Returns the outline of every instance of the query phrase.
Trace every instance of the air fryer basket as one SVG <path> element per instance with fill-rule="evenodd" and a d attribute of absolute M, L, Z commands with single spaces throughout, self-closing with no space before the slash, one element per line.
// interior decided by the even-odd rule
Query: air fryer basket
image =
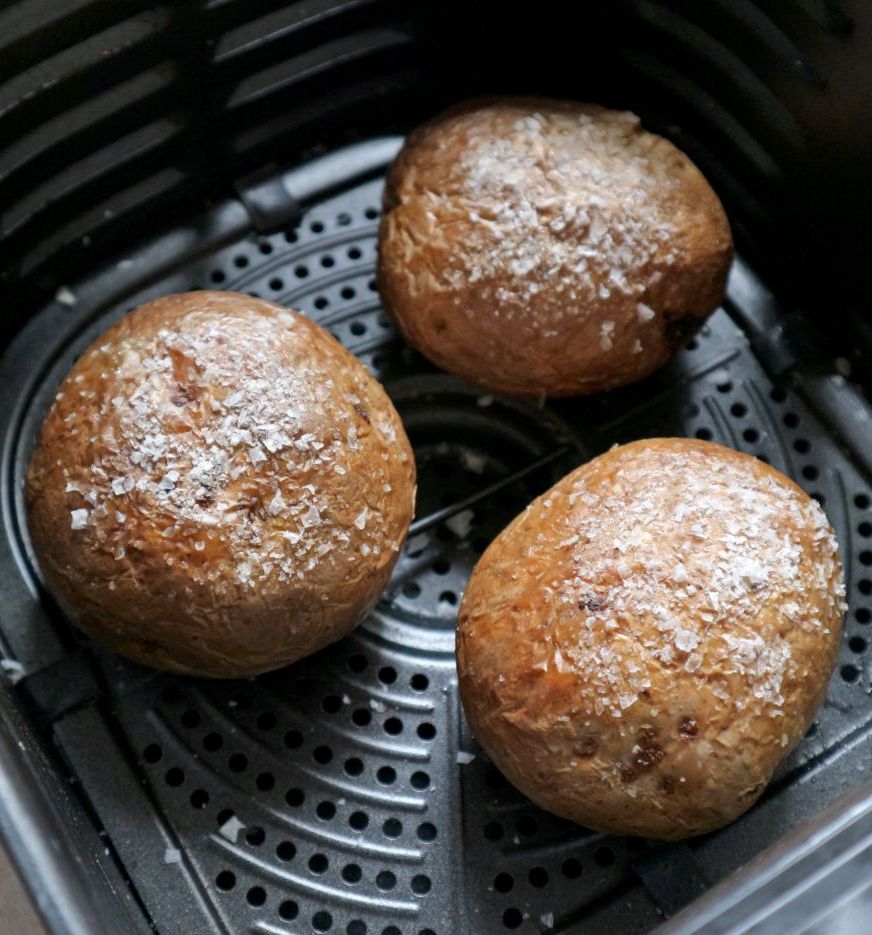
<path fill-rule="evenodd" d="M 872 450 L 862 372 L 867 336 L 859 309 L 869 290 L 864 223 L 872 201 L 861 152 L 872 99 L 872 11 L 827 0 L 723 0 L 709 4 L 624 0 L 567 25 L 562 4 L 536 4 L 522 19 L 511 5 L 322 0 L 197 0 L 169 3 L 25 0 L 0 6 L 0 247 L 6 347 L 0 360 L 0 460 L 4 522 L 0 545 L 0 649 L 9 684 L 0 686 L 0 828 L 52 931 L 333 933 L 391 935 L 650 930 L 862 781 L 872 765 L 872 701 L 867 660 L 872 586 Z M 824 505 L 843 547 L 850 605 L 838 667 L 821 714 L 755 809 L 724 831 L 674 845 L 602 836 L 541 813 L 506 783 L 469 736 L 458 701 L 453 649 L 455 613 L 468 573 L 482 549 L 520 508 L 572 467 L 616 443 L 656 434 L 711 438 L 761 457 L 793 477 Z M 22 481 L 33 439 L 59 381 L 90 340 L 127 310 L 160 293 L 202 288 L 240 289 L 303 310 L 329 329 L 385 383 L 406 424 L 419 464 L 418 516 L 392 581 L 377 609 L 354 635 L 307 661 L 255 680 L 207 683 L 148 671 L 103 651 L 72 632 L 41 588 L 26 536 Z M 692 154 L 725 199 L 740 249 L 724 306 L 670 366 L 638 385 L 602 396 L 540 404 L 493 397 L 439 372 L 404 345 L 380 307 L 373 276 L 383 173 L 407 129 L 449 99 L 500 91 L 553 94 L 630 107 Z M 712 922 L 733 893 L 682 915 L 681 932 Z M 744 878 L 744 893 L 762 880 L 771 861 Z"/>

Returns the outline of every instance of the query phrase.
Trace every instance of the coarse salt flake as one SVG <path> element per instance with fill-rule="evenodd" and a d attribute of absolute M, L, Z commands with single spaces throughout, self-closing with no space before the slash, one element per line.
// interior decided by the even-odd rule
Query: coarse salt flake
<path fill-rule="evenodd" d="M 114 478 L 111 483 L 112 493 L 116 496 L 121 496 L 133 490 L 134 486 L 134 482 L 131 476 Z"/>
<path fill-rule="evenodd" d="M 321 522 L 321 515 L 317 507 L 313 504 L 302 518 L 302 524 L 306 527 L 311 527 L 316 525 Z"/>
<path fill-rule="evenodd" d="M 656 316 L 656 312 L 644 303 L 637 303 L 636 309 L 638 320 L 643 323 L 650 321 Z"/>
<path fill-rule="evenodd" d="M 674 640 L 674 644 L 679 651 L 686 652 L 692 651 L 700 642 L 699 637 L 691 631 L 679 628 L 675 631 Z"/>
<path fill-rule="evenodd" d="M 225 838 L 232 843 L 236 843 L 240 831 L 244 830 L 245 826 L 235 815 L 233 815 L 219 827 L 219 833 Z"/>
<path fill-rule="evenodd" d="M 446 527 L 452 531 L 458 538 L 463 539 L 468 535 L 472 526 L 474 518 L 474 512 L 470 509 L 462 511 L 447 519 L 445 522 Z"/>
<path fill-rule="evenodd" d="M 22 663 L 16 660 L 8 658 L 0 659 L 0 667 L 10 682 L 14 684 L 21 680 L 24 676 L 25 672 Z"/>
<path fill-rule="evenodd" d="M 70 307 L 76 304 L 77 298 L 70 288 L 66 286 L 61 286 L 55 294 L 55 299 L 59 304 Z"/>
<path fill-rule="evenodd" d="M 419 533 L 408 540 L 406 544 L 406 550 L 409 555 L 413 557 L 423 552 L 429 544 L 430 540 L 427 533 Z"/>
<path fill-rule="evenodd" d="M 483 455 L 471 451 L 465 450 L 462 456 L 465 467 L 470 471 L 476 474 L 483 474 L 486 466 L 487 460 Z"/>
<path fill-rule="evenodd" d="M 71 511 L 71 528 L 74 530 L 84 529 L 88 524 L 89 512 L 87 509 L 77 509 Z"/>

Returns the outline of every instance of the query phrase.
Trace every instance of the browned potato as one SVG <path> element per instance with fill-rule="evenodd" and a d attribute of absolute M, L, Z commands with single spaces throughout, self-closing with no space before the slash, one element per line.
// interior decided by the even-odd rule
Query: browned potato
<path fill-rule="evenodd" d="M 245 677 L 290 663 L 347 634 L 376 600 L 387 581 L 413 514 L 415 462 L 401 422 L 388 397 L 359 361 L 306 316 L 237 293 L 195 292 L 156 299 L 125 317 L 90 345 L 62 384 L 31 459 L 27 488 L 30 535 L 47 585 L 72 620 L 92 637 L 143 663 L 180 672 L 213 677 Z"/>
<path fill-rule="evenodd" d="M 837 654 L 844 610 L 844 586 L 836 539 L 819 505 L 790 480 L 760 461 L 715 444 L 682 439 L 654 439 L 621 446 L 575 470 L 528 507 L 488 548 L 474 571 L 459 614 L 458 663 L 463 704 L 475 736 L 507 777 L 541 807 L 600 831 L 674 839 L 710 831 L 738 817 L 756 801 L 779 763 L 802 737 L 824 697 Z"/>
<path fill-rule="evenodd" d="M 379 286 L 383 301 L 411 344 L 441 367 L 483 387 L 510 395 L 569 395 L 609 389 L 639 379 L 661 365 L 690 338 L 722 299 L 733 250 L 730 229 L 718 198 L 693 163 L 667 140 L 642 130 L 635 115 L 567 101 L 527 98 L 477 100 L 453 108 L 412 133 L 388 174 L 379 239 Z"/>

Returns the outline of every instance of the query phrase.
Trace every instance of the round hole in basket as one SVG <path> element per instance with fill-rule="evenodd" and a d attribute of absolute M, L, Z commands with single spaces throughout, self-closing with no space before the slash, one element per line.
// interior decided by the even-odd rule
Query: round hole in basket
<path fill-rule="evenodd" d="M 431 822 L 423 822 L 418 827 L 416 832 L 419 839 L 426 842 L 433 841 L 437 836 L 437 827 Z"/>
<path fill-rule="evenodd" d="M 267 897 L 265 889 L 260 886 L 254 886 L 249 889 L 246 894 L 246 900 L 251 907 L 260 907 L 265 904 Z"/>
<path fill-rule="evenodd" d="M 294 787 L 288 790 L 285 796 L 285 800 L 288 805 L 293 808 L 298 808 L 302 806 L 305 801 L 305 794 L 302 789 Z"/>
<path fill-rule="evenodd" d="M 276 848 L 276 855 L 281 861 L 286 862 L 293 860 L 297 853 L 297 849 L 294 843 L 290 841 L 281 841 Z"/>
<path fill-rule="evenodd" d="M 423 722 L 417 726 L 416 732 L 419 738 L 426 741 L 429 741 L 434 739 L 437 733 L 437 728 L 431 722 Z"/>
<path fill-rule="evenodd" d="M 416 874 L 411 881 L 411 888 L 413 893 L 417 895 L 424 895 L 430 892 L 432 885 L 430 877 L 425 874 Z"/>
<path fill-rule="evenodd" d="M 496 892 L 503 893 L 510 892 L 514 886 L 514 879 L 510 874 L 503 872 L 494 877 L 493 887 Z"/>

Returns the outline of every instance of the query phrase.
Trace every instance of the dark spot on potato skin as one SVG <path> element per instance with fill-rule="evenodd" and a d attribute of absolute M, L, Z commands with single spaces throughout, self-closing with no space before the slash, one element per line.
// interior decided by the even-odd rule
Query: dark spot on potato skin
<path fill-rule="evenodd" d="M 446 321 L 442 319 L 437 319 L 434 323 L 435 331 L 438 333 L 443 333 L 447 330 L 448 326 Z"/>
<path fill-rule="evenodd" d="M 385 188 L 383 198 L 383 216 L 393 211 L 400 206 L 401 201 L 394 185 L 389 183 Z"/>
<path fill-rule="evenodd" d="M 623 782 L 630 782 L 636 779 L 641 772 L 655 767 L 665 758 L 665 752 L 657 742 L 655 729 L 651 727 L 646 727 L 641 729 L 637 735 L 636 743 L 633 749 L 631 763 L 622 765 L 620 774 Z"/>
<path fill-rule="evenodd" d="M 371 423 L 370 415 L 368 411 L 363 405 L 359 403 L 355 403 L 354 406 L 355 411 L 361 419 L 369 424 Z"/>
<path fill-rule="evenodd" d="M 675 778 L 670 776 L 665 776 L 661 778 L 660 787 L 663 792 L 668 795 L 674 794 L 677 784 Z"/>
<path fill-rule="evenodd" d="M 574 752 L 578 757 L 588 758 L 592 756 L 597 752 L 599 745 L 595 738 L 590 737 L 584 738 L 574 747 Z"/>
<path fill-rule="evenodd" d="M 604 599 L 596 595 L 587 595 L 581 599 L 578 606 L 580 610 L 584 610 L 594 612 L 602 609 L 605 605 Z"/>
<path fill-rule="evenodd" d="M 664 751 L 656 741 L 656 729 L 649 727 L 641 728 L 637 737 L 637 742 L 633 752 L 634 754 L 633 762 L 639 769 L 649 769 L 661 762 L 665 755 Z"/>
<path fill-rule="evenodd" d="M 658 747 L 653 747 L 637 751 L 634 755 L 634 762 L 640 769 L 649 769 L 661 762 L 665 755 L 664 751 Z"/>
<path fill-rule="evenodd" d="M 267 516 L 266 505 L 258 494 L 255 493 L 250 495 L 242 494 L 237 502 L 227 508 L 227 512 L 235 512 L 238 516 L 239 520 L 244 523 L 249 523 L 256 519 L 264 520 Z"/>
<path fill-rule="evenodd" d="M 692 741 L 698 738 L 699 732 L 699 727 L 697 721 L 691 717 L 684 717 L 679 721 L 678 731 L 680 738 L 686 741 Z"/>
<path fill-rule="evenodd" d="M 194 401 L 195 396 L 191 387 L 181 383 L 177 383 L 176 387 L 170 398 L 172 403 L 176 406 L 180 408 L 189 403 Z"/>
<path fill-rule="evenodd" d="M 756 799 L 765 784 L 762 783 L 757 783 L 752 787 L 740 793 L 739 798 L 744 800 L 751 799 Z"/>

